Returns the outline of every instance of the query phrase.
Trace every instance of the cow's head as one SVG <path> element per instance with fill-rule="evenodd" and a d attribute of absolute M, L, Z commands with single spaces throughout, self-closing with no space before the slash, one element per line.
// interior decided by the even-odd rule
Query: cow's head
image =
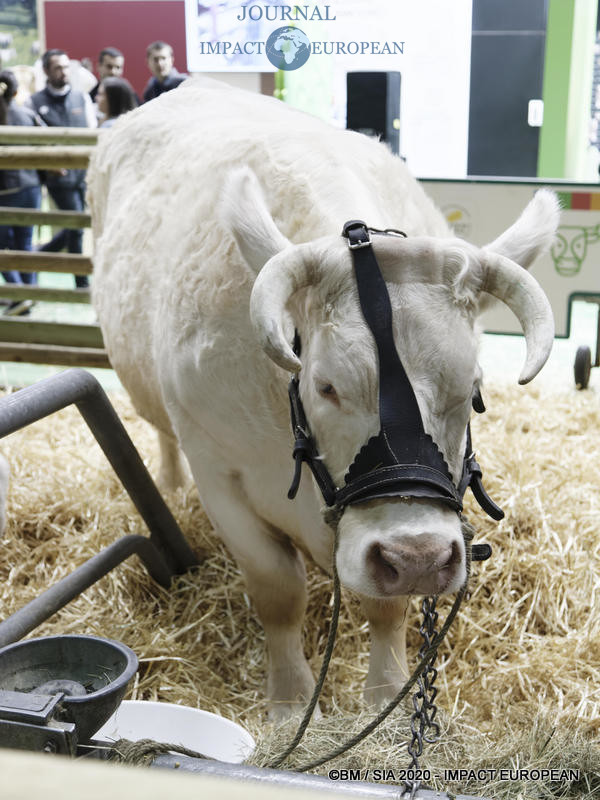
<path fill-rule="evenodd" d="M 549 303 L 536 281 L 523 268 L 550 245 L 558 220 L 558 207 L 554 194 L 540 191 L 515 224 L 487 248 L 477 248 L 459 239 L 373 237 L 374 251 L 389 292 L 393 313 L 394 341 L 417 400 L 424 428 L 441 450 L 455 483 L 460 479 L 472 400 L 482 378 L 477 359 L 476 321 L 483 305 L 493 297 L 505 302 L 519 319 L 526 338 L 527 355 L 519 383 L 530 382 L 548 359 L 555 331 Z M 328 236 L 294 246 L 276 228 L 252 172 L 242 171 L 231 178 L 226 215 L 246 260 L 258 273 L 251 296 L 250 315 L 258 338 L 266 354 L 284 370 L 300 373 L 300 396 L 319 451 L 337 485 L 342 486 L 349 467 L 364 444 L 380 431 L 378 362 L 373 338 L 360 309 L 350 250 L 342 236 Z M 377 597 L 411 593 L 432 594 L 456 591 L 465 580 L 465 554 L 459 514 L 440 501 L 427 498 L 378 498 L 347 506 L 339 522 L 338 570 L 342 583 L 360 593 Z M 302 342 L 301 360 L 292 349 L 295 328 Z M 509 258 L 518 255 L 522 266 Z"/>

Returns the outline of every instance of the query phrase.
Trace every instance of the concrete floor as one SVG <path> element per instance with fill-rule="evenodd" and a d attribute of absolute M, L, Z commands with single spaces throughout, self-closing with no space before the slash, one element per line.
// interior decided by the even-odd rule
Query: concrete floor
<path fill-rule="evenodd" d="M 590 347 L 594 360 L 596 347 L 598 307 L 596 304 L 577 300 L 573 305 L 572 324 L 569 338 L 556 338 L 549 360 L 535 380 L 535 384 L 550 392 L 574 389 L 574 364 L 577 347 L 584 345 Z M 480 352 L 480 361 L 486 382 L 516 383 L 525 357 L 525 342 L 523 336 L 487 335 L 483 334 Z M 596 391 L 600 390 L 600 370 L 592 368 L 589 388 Z"/>

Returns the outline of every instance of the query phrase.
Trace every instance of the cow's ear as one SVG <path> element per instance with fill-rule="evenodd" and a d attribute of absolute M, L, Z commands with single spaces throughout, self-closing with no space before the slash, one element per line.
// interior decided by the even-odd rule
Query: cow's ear
<path fill-rule="evenodd" d="M 529 268 L 536 259 L 548 252 L 556 235 L 560 217 L 560 204 L 556 194 L 548 189 L 540 189 L 534 196 L 515 223 L 492 242 L 485 246 L 485 250 L 504 256 L 515 262 L 525 269 Z M 482 294 L 479 306 L 479 313 L 484 312 L 494 301 L 489 295 Z"/>
<path fill-rule="evenodd" d="M 557 195 L 549 189 L 540 189 L 534 196 L 515 223 L 491 243 L 486 245 L 486 249 L 507 257 L 527 270 L 537 258 L 543 255 L 550 249 L 558 228 L 560 213 L 560 205 Z"/>
<path fill-rule="evenodd" d="M 232 171 L 226 177 L 219 209 L 221 218 L 225 225 L 232 233 L 244 258 L 254 273 L 258 273 L 267 261 L 290 244 L 277 227 L 270 213 L 263 193 L 257 178 L 253 171 L 246 166 Z"/>

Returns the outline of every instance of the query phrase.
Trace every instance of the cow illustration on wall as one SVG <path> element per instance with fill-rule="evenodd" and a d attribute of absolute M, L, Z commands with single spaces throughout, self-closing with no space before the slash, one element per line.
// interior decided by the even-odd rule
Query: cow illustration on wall
<path fill-rule="evenodd" d="M 562 276 L 569 277 L 577 275 L 580 271 L 587 254 L 588 245 L 597 243 L 600 239 L 600 223 L 591 226 L 571 225 L 563 225 L 559 226 L 554 244 L 551 249 L 551 255 L 557 272 Z"/>

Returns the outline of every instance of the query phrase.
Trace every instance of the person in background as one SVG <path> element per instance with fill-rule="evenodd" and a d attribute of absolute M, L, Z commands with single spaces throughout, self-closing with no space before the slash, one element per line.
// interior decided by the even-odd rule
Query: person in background
<path fill-rule="evenodd" d="M 41 202 L 41 190 L 39 177 L 37 171 L 32 169 L 0 170 L 0 205 L 10 207 L 39 209 Z M 9 70 L 0 71 L 0 125 L 34 126 L 43 124 L 30 108 L 20 107 L 13 101 L 18 89 L 18 82 L 13 72 Z M 1 225 L 0 230 L 0 249 L 31 251 L 33 226 Z M 37 273 L 10 270 L 1 272 L 7 283 L 18 283 L 33 284 L 37 283 Z M 19 315 L 28 314 L 30 308 L 33 304 L 31 299 L 11 302 L 4 313 L 8 315 Z"/>
<path fill-rule="evenodd" d="M 124 57 L 121 51 L 113 47 L 105 47 L 100 52 L 98 57 L 97 70 L 99 79 L 97 84 L 90 92 L 90 96 L 93 102 L 97 102 L 97 94 L 100 86 L 103 80 L 110 77 L 121 78 L 124 70 Z"/>
<path fill-rule="evenodd" d="M 45 52 L 42 58 L 42 65 L 47 78 L 47 87 L 32 95 L 30 102 L 33 109 L 48 126 L 78 127 L 98 127 L 94 106 L 88 93 L 72 89 L 69 80 L 70 59 L 63 50 L 52 49 Z M 79 169 L 47 171 L 45 182 L 51 197 L 59 209 L 80 212 L 84 211 L 85 185 L 85 170 Z M 82 229 L 63 229 L 49 242 L 37 248 L 41 251 L 58 252 L 66 248 L 69 253 L 80 254 L 82 251 L 83 233 Z M 75 275 L 76 288 L 84 288 L 89 286 L 88 276 Z"/>
<path fill-rule="evenodd" d="M 112 126 L 119 116 L 137 107 L 138 103 L 133 89 L 127 80 L 117 77 L 107 77 L 100 83 L 97 95 L 97 103 L 98 109 L 105 118 L 99 127 L 104 128 Z"/>
<path fill-rule="evenodd" d="M 172 90 L 181 84 L 189 76 L 179 73 L 173 66 L 174 62 L 173 49 L 169 44 L 161 41 L 152 42 L 147 48 L 146 53 L 148 67 L 153 76 L 145 87 L 143 95 L 143 102 L 147 102 L 157 97 L 164 92 Z"/>

